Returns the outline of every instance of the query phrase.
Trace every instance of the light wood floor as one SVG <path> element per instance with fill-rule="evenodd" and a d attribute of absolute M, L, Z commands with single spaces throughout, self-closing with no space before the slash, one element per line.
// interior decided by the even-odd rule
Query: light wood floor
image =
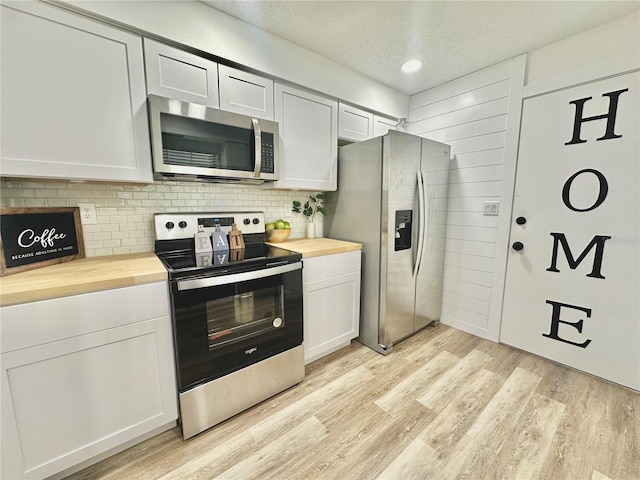
<path fill-rule="evenodd" d="M 74 475 L 73 479 L 281 479 L 285 480 L 346 479 L 526 479 L 530 478 L 579 480 L 640 479 L 640 394 L 511 348 L 480 339 L 443 325 L 427 328 L 396 346 L 390 355 L 384 357 L 355 342 L 351 346 L 307 366 L 307 377 L 302 383 L 189 440 L 182 442 L 177 429 L 171 430 Z"/>

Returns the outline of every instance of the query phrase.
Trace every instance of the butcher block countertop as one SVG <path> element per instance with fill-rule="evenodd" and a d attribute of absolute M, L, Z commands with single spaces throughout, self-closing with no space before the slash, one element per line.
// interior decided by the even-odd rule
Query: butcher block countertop
<path fill-rule="evenodd" d="M 307 258 L 359 250 L 362 250 L 362 244 L 326 238 L 315 238 L 311 239 L 303 238 L 301 239 L 289 239 L 284 242 L 276 243 L 269 243 L 269 245 L 286 249 L 297 253 L 301 253 L 303 258 Z"/>
<path fill-rule="evenodd" d="M 153 252 L 144 253 L 86 258 L 57 264 L 3 277 L 0 280 L 0 306 L 4 306 L 117 288 L 168 280 L 167 271 Z"/>

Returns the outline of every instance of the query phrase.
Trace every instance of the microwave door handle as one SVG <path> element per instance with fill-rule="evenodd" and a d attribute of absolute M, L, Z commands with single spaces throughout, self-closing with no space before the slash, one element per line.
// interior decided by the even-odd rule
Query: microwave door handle
<path fill-rule="evenodd" d="M 254 179 L 260 177 L 262 162 L 261 151 L 262 153 L 261 136 L 261 131 L 259 122 L 257 118 L 252 118 L 252 121 L 254 134 L 255 154 L 254 153 L 255 162 L 255 166 L 253 174 Z"/>

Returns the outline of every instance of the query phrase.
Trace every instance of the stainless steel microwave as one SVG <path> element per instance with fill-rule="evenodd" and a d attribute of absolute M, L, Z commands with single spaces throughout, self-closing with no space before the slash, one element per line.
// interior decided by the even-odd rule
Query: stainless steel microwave
<path fill-rule="evenodd" d="M 279 160 L 279 144 L 278 123 L 211 108 L 196 104 L 149 94 L 148 101 L 154 171 L 157 177 L 171 177 L 178 179 L 220 181 L 257 184 L 266 181 L 278 180 Z"/>

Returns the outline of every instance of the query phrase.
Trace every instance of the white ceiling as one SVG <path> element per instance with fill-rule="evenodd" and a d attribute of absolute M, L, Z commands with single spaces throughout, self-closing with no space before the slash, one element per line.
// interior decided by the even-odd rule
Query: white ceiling
<path fill-rule="evenodd" d="M 640 1 L 483 1 L 341 1 L 319 0 L 310 1 L 246 0 L 201 0 L 214 8 L 265 30 L 410 95 L 573 35 L 640 10 Z M 424 65 L 418 73 L 408 75 L 400 72 L 400 64 L 409 59 L 420 59 Z"/>

